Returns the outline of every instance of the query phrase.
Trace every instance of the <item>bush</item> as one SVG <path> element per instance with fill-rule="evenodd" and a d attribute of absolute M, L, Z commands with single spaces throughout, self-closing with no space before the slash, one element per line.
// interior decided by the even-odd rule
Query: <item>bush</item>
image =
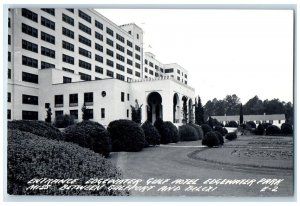
<path fill-rule="evenodd" d="M 262 123 L 262 127 L 263 126 L 265 130 L 270 126 L 273 124 L 270 123 Z"/>
<path fill-rule="evenodd" d="M 226 123 L 226 127 L 233 127 L 237 128 L 238 126 L 238 124 L 234 121 L 230 121 L 227 125 Z"/>
<path fill-rule="evenodd" d="M 162 119 L 160 118 L 156 119 L 156 121 L 154 123 L 155 128 L 160 132 L 163 128 L 163 123 L 164 123 Z"/>
<path fill-rule="evenodd" d="M 280 128 L 274 125 L 270 125 L 266 130 L 266 135 L 279 135 L 281 132 Z"/>
<path fill-rule="evenodd" d="M 161 137 L 157 129 L 148 121 L 147 121 L 143 123 L 142 128 L 144 132 L 145 136 L 145 147 L 148 147 L 150 145 L 159 145 Z"/>
<path fill-rule="evenodd" d="M 197 133 L 196 129 L 193 127 L 189 125 L 183 125 L 179 127 L 179 133 L 181 142 L 182 141 L 195 141 L 199 139 L 199 135 Z"/>
<path fill-rule="evenodd" d="M 209 132 L 213 131 L 211 127 L 207 124 L 202 124 L 201 127 L 203 131 L 203 134 L 204 136 Z"/>
<path fill-rule="evenodd" d="M 251 126 L 251 128 L 255 129 L 256 127 L 256 126 L 255 122 L 251 121 L 247 121 L 249 122 L 245 123 Z"/>
<path fill-rule="evenodd" d="M 177 128 L 172 122 L 168 121 L 166 121 L 165 123 L 164 121 L 163 127 L 165 128 L 165 132 L 168 132 L 164 134 L 165 136 L 167 135 L 171 136 L 168 138 L 168 137 L 165 139 L 170 139 L 170 143 L 177 143 L 180 139 L 179 133 Z"/>
<path fill-rule="evenodd" d="M 223 128 L 223 133 L 224 135 L 228 134 L 228 130 L 224 127 Z"/>
<path fill-rule="evenodd" d="M 144 148 L 145 142 L 145 135 L 143 130 L 136 122 L 129 120 L 116 120 L 111 122 L 110 122 L 107 129 L 109 131 L 111 138 L 113 151 L 120 151 L 135 152 L 140 151 Z"/>
<path fill-rule="evenodd" d="M 215 126 L 214 128 L 214 132 L 215 131 L 219 132 L 223 137 L 225 134 L 223 127 L 219 126 Z"/>
<path fill-rule="evenodd" d="M 228 140 L 231 141 L 237 139 L 237 134 L 233 132 L 229 133 L 224 137 Z"/>
<path fill-rule="evenodd" d="M 265 130 L 262 124 L 259 124 L 255 130 L 255 134 L 258 135 L 264 135 Z"/>
<path fill-rule="evenodd" d="M 61 132 L 55 127 L 49 123 L 48 123 L 41 121 L 20 120 L 15 120 L 13 121 L 9 121 L 8 124 L 8 129 L 24 131 L 25 132 L 29 132 L 36 135 L 44 137 L 48 139 L 50 139 L 63 140 L 63 136 Z"/>
<path fill-rule="evenodd" d="M 207 133 L 206 133 L 202 141 L 202 144 L 205 145 L 209 147 L 218 146 L 220 144 L 219 139 L 216 133 L 212 131 Z"/>
<path fill-rule="evenodd" d="M 108 131 L 100 124 L 96 122 L 86 120 L 71 126 L 67 127 L 63 133 L 65 141 L 72 142 L 77 144 L 83 147 L 88 148 L 92 150 L 97 153 L 99 153 L 105 156 L 106 157 L 108 157 L 111 150 L 111 142 Z"/>
<path fill-rule="evenodd" d="M 219 140 L 219 144 L 222 145 L 224 144 L 224 140 L 223 136 L 220 132 L 216 131 L 215 132 L 217 135 Z"/>
<path fill-rule="evenodd" d="M 52 186 L 45 190 L 26 190 L 28 181 L 34 178 L 65 179 L 69 178 L 74 179 L 79 179 L 75 185 L 83 185 L 91 178 L 100 177 L 104 179 L 108 178 L 117 179 L 122 178 L 120 171 L 111 163 L 100 155 L 90 150 L 71 143 L 55 140 L 50 140 L 27 132 L 23 132 L 16 130 L 9 130 L 8 133 L 7 172 L 7 186 L 8 194 L 13 195 L 99 195 L 103 196 L 114 195 L 127 195 L 128 193 L 121 191 L 108 191 L 109 184 L 104 186 L 100 191 L 78 190 L 58 190 L 64 184 L 52 184 Z"/>
<path fill-rule="evenodd" d="M 74 118 L 69 115 L 65 114 L 66 115 L 60 115 L 55 118 L 54 125 L 58 128 L 65 128 L 69 126 L 74 124 Z"/>
<path fill-rule="evenodd" d="M 281 133 L 285 135 L 288 135 L 293 134 L 293 130 L 292 125 L 291 125 L 287 123 L 283 123 L 281 126 Z"/>
<path fill-rule="evenodd" d="M 198 137 L 199 140 L 203 139 L 204 134 L 203 136 L 203 131 L 201 127 L 202 126 L 196 125 L 198 124 L 189 123 L 188 125 L 193 127 L 195 130 L 196 128 L 196 130 Z"/>

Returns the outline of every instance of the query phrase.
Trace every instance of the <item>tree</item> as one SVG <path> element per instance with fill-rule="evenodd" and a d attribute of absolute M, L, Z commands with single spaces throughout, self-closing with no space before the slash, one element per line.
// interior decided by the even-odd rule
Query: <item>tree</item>
<path fill-rule="evenodd" d="M 293 118 L 294 114 L 293 111 L 293 106 L 291 102 L 289 102 L 284 105 L 285 111 L 286 122 L 292 124 L 293 126 Z"/>
<path fill-rule="evenodd" d="M 264 108 L 264 112 L 267 114 L 283 114 L 285 113 L 285 109 L 283 103 L 278 100 L 280 99 L 273 99 L 269 101 L 268 99 L 263 102 Z"/>
<path fill-rule="evenodd" d="M 243 111 L 245 115 L 256 115 L 263 114 L 264 112 L 264 106 L 262 100 L 259 99 L 258 96 L 254 96 L 253 98 L 248 100 L 249 101 L 245 103 L 243 107 Z"/>
<path fill-rule="evenodd" d="M 244 105 L 240 104 L 240 114 L 239 112 L 240 118 L 240 124 L 243 124 L 244 121 L 243 116 L 243 106 Z"/>
<path fill-rule="evenodd" d="M 198 99 L 199 100 L 195 99 L 195 119 L 197 124 L 199 125 L 204 124 L 204 109 L 201 102 L 201 99 L 198 95 Z"/>
<path fill-rule="evenodd" d="M 89 120 L 90 118 L 90 116 L 86 107 L 85 103 L 84 103 L 81 110 L 82 110 L 82 119 L 85 120 Z"/>
<path fill-rule="evenodd" d="M 140 105 L 138 104 L 138 100 L 136 98 L 135 103 L 136 103 L 135 106 L 132 106 L 131 104 L 132 116 L 132 121 L 133 121 L 140 125 L 141 123 L 141 108 L 143 105 L 144 104 Z"/>
<path fill-rule="evenodd" d="M 47 110 L 47 116 L 45 120 L 46 122 L 51 123 L 52 119 L 51 121 L 52 117 L 52 113 L 51 108 L 49 103 L 49 106 Z"/>
<path fill-rule="evenodd" d="M 182 110 L 183 116 L 183 120 L 182 118 L 183 123 L 187 123 L 188 117 L 187 102 L 187 98 L 183 98 L 183 106 Z"/>
<path fill-rule="evenodd" d="M 226 115 L 238 115 L 239 111 L 240 99 L 237 95 L 233 94 L 234 95 L 227 95 L 224 100 L 225 112 Z"/>

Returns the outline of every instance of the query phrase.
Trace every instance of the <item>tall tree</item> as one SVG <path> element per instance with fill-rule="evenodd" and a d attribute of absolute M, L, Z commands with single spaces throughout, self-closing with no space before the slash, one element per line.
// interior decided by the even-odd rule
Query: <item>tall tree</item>
<path fill-rule="evenodd" d="M 47 116 L 45 120 L 45 122 L 51 123 L 52 119 L 52 113 L 51 108 L 49 103 L 49 107 L 47 109 Z"/>
<path fill-rule="evenodd" d="M 198 95 L 198 99 L 199 100 L 195 99 L 195 119 L 197 124 L 200 125 L 204 123 L 204 109 L 201 102 L 201 99 Z"/>
<path fill-rule="evenodd" d="M 262 100 L 259 99 L 258 96 L 254 96 L 253 98 L 249 99 L 243 107 L 243 111 L 245 115 L 256 115 L 263 114 L 264 112 L 264 106 Z"/>
<path fill-rule="evenodd" d="M 238 115 L 239 111 L 240 99 L 236 94 L 232 94 L 234 95 L 227 95 L 224 100 L 225 102 L 225 114 L 228 115 Z"/>
<path fill-rule="evenodd" d="M 240 119 L 240 124 L 243 124 L 244 120 L 243 115 L 243 106 L 244 105 L 240 104 L 240 113 L 239 111 Z"/>
<path fill-rule="evenodd" d="M 183 100 L 183 109 L 182 107 L 183 118 L 182 120 L 184 121 L 182 122 L 186 124 L 188 119 L 188 113 L 187 104 L 187 100 L 185 97 Z"/>
<path fill-rule="evenodd" d="M 90 116 L 86 107 L 86 104 L 84 103 L 81 110 L 82 110 L 82 119 L 85 120 L 89 120 L 90 118 Z"/>

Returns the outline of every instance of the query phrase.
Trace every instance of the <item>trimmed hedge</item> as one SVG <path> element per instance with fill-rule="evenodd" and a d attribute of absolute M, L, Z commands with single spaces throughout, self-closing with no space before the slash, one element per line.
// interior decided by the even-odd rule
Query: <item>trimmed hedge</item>
<path fill-rule="evenodd" d="M 196 129 L 193 127 L 189 125 L 183 125 L 179 127 L 179 133 L 181 142 L 182 141 L 194 141 L 199 140 L 199 135 L 197 133 Z"/>
<path fill-rule="evenodd" d="M 207 133 L 206 134 L 203 139 L 202 141 L 202 145 L 205 145 L 209 147 L 218 146 L 219 146 L 220 142 L 219 143 L 219 139 L 216 133 L 212 131 Z"/>
<path fill-rule="evenodd" d="M 110 139 L 108 131 L 100 124 L 96 122 L 86 120 L 71 126 L 67 127 L 63 133 L 65 141 L 72 142 L 77 144 L 83 147 L 88 148 L 92 150 L 97 153 L 99 153 L 105 156 L 106 157 L 108 157 L 111 150 L 111 139 Z"/>
<path fill-rule="evenodd" d="M 166 121 L 165 123 L 164 121 L 163 127 L 165 128 L 165 132 L 168 132 L 164 134 L 165 136 L 168 135 L 170 136 L 170 143 L 177 143 L 180 139 L 179 133 L 177 128 L 172 122 L 168 121 Z"/>
<path fill-rule="evenodd" d="M 196 125 L 198 124 L 189 123 L 188 125 L 193 127 L 195 130 L 196 128 L 196 130 L 198 137 L 199 140 L 203 139 L 204 135 L 203 136 L 203 131 L 201 127 L 202 126 Z"/>
<path fill-rule="evenodd" d="M 91 178 L 100 177 L 104 179 L 108 178 L 117 179 L 122 178 L 120 171 L 110 162 L 102 157 L 102 156 L 88 149 L 84 148 L 72 143 L 62 141 L 52 140 L 29 133 L 16 130 L 8 130 L 8 151 L 7 156 L 8 160 L 7 167 L 7 190 L 9 195 L 97 195 L 102 196 L 119 195 L 128 195 L 128 192 L 116 191 L 108 191 L 109 184 L 105 185 L 100 191 L 76 190 L 58 190 L 64 184 L 53 184 L 49 189 L 43 190 L 25 190 L 29 186 L 27 182 L 34 178 L 67 179 L 79 179 L 75 185 L 82 185 Z"/>
<path fill-rule="evenodd" d="M 277 135 L 281 134 L 281 132 L 280 128 L 274 125 L 270 125 L 266 130 L 266 135 Z"/>
<path fill-rule="evenodd" d="M 65 128 L 69 126 L 74 124 L 74 118 L 71 116 L 66 114 L 64 115 L 60 115 L 56 117 L 54 122 L 54 126 L 58 128 Z"/>
<path fill-rule="evenodd" d="M 251 128 L 255 129 L 256 127 L 256 126 L 255 122 L 251 121 L 247 121 L 249 122 L 245 123 L 251 126 Z"/>
<path fill-rule="evenodd" d="M 223 136 L 220 132 L 216 131 L 214 131 L 217 135 L 219 140 L 219 144 L 222 145 L 224 144 L 224 140 Z"/>
<path fill-rule="evenodd" d="M 215 126 L 213 130 L 219 132 L 223 137 L 225 135 L 225 131 L 224 131 L 223 127 L 219 126 Z"/>
<path fill-rule="evenodd" d="M 157 129 L 148 121 L 147 121 L 143 123 L 142 128 L 144 132 L 145 136 L 145 147 L 148 147 L 150 145 L 154 146 L 155 145 L 159 145 L 161 137 Z"/>
<path fill-rule="evenodd" d="M 228 134 L 228 130 L 224 127 L 223 128 L 223 133 L 224 135 Z"/>
<path fill-rule="evenodd" d="M 230 121 L 227 125 L 226 123 L 226 127 L 232 127 L 237 128 L 238 126 L 237 122 L 233 121 Z"/>
<path fill-rule="evenodd" d="M 228 133 L 225 137 L 227 140 L 231 141 L 237 139 L 237 134 L 234 132 L 230 132 L 232 133 Z"/>
<path fill-rule="evenodd" d="M 8 129 L 24 131 L 25 132 L 29 132 L 36 135 L 44 137 L 48 139 L 63 140 L 63 136 L 59 129 L 58 129 L 49 123 L 41 121 L 21 120 L 14 120 L 8 122 Z"/>
<path fill-rule="evenodd" d="M 262 124 L 259 124 L 255 130 L 255 135 L 264 135 L 265 130 Z"/>
<path fill-rule="evenodd" d="M 201 127 L 203 131 L 203 135 L 205 136 L 208 132 L 210 132 L 214 130 L 207 124 L 202 124 Z"/>
<path fill-rule="evenodd" d="M 281 133 L 285 135 L 288 135 L 293 134 L 293 130 L 292 125 L 291 125 L 287 123 L 283 123 L 281 126 Z"/>
<path fill-rule="evenodd" d="M 270 123 L 262 123 L 262 127 L 263 126 L 265 130 L 270 126 L 273 124 Z"/>
<path fill-rule="evenodd" d="M 117 120 L 110 122 L 107 128 L 110 134 L 112 145 L 113 152 L 114 151 L 120 151 L 135 152 L 140 151 L 144 148 L 145 142 L 145 135 L 143 129 L 135 122 L 130 120 L 120 119 L 122 120 Z"/>

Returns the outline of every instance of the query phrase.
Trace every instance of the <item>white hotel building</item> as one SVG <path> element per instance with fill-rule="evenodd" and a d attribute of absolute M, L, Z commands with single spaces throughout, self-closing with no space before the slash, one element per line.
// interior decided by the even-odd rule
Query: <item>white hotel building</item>
<path fill-rule="evenodd" d="M 159 117 L 166 121 L 177 123 L 182 123 L 182 113 L 183 101 L 187 101 L 189 117 L 193 122 L 193 115 L 194 89 L 187 85 L 188 81 L 188 72 L 176 63 L 170 64 L 164 64 L 157 60 L 153 54 L 148 52 L 144 53 L 143 48 L 143 30 L 133 23 L 119 26 L 92 9 L 15 8 L 8 11 L 8 69 L 7 116 L 8 120 L 20 119 L 35 120 L 44 120 L 46 116 L 46 110 L 49 105 L 53 112 L 52 122 L 57 115 L 67 114 L 71 115 L 78 121 L 82 120 L 82 109 L 84 102 L 88 109 L 91 119 L 105 125 L 115 119 L 131 119 L 131 105 L 135 106 L 136 99 L 142 107 L 142 122 L 149 120 L 153 122 Z"/>

